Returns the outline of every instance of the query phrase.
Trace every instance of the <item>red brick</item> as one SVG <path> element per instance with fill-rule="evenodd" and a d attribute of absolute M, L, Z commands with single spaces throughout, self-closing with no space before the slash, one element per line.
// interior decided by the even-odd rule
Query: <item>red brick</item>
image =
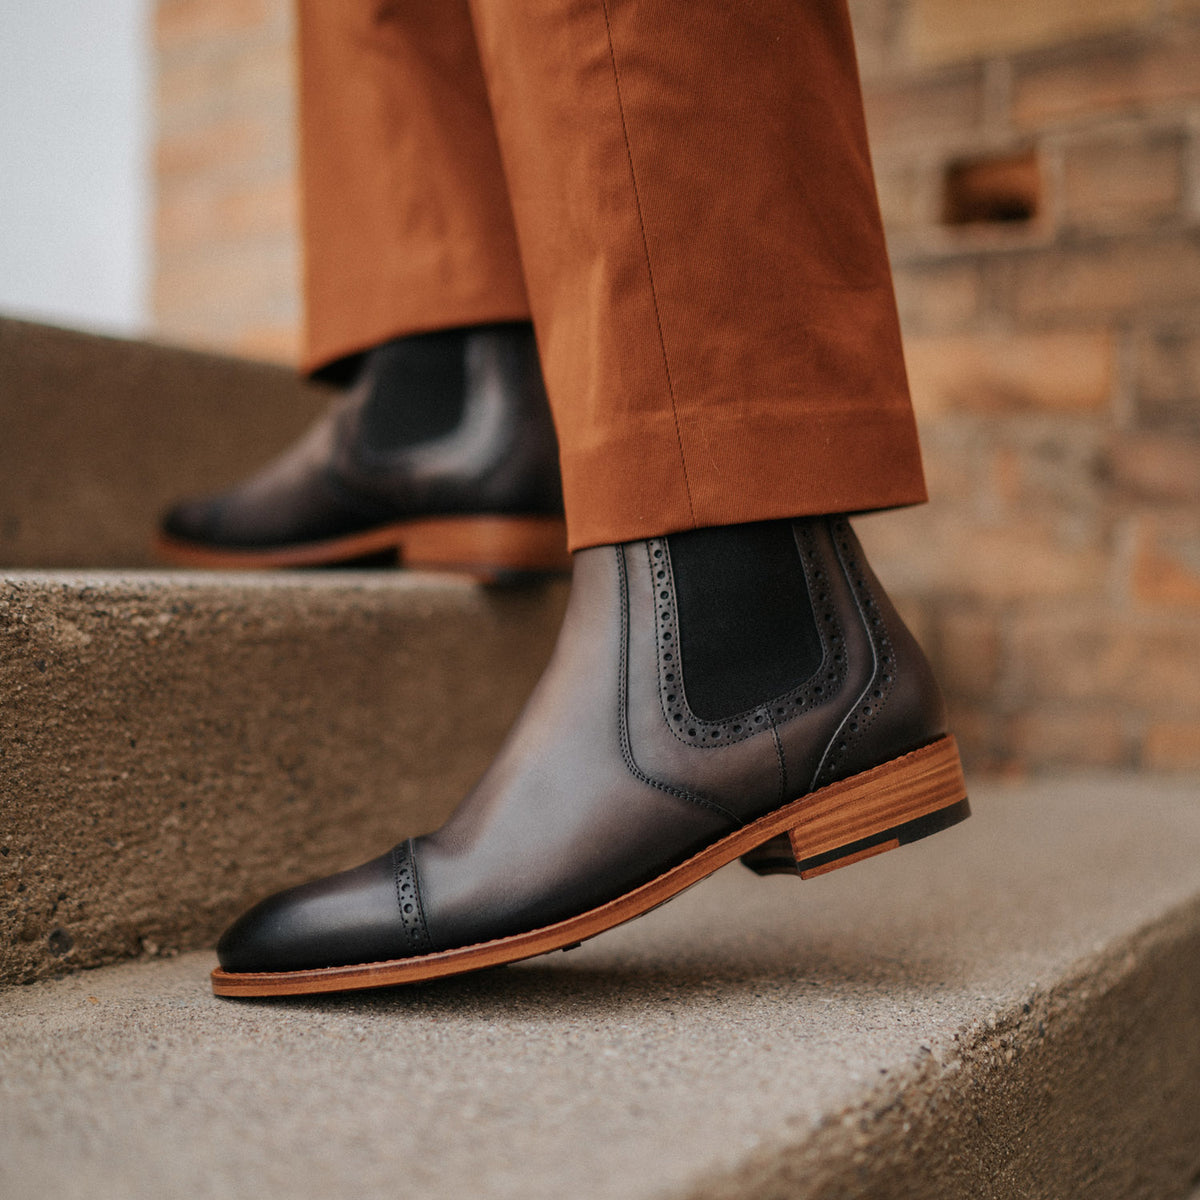
<path fill-rule="evenodd" d="M 163 188 L 160 193 L 156 226 L 156 242 L 161 252 L 188 247 L 218 247 L 245 237 L 280 233 L 295 234 L 298 223 L 298 189 L 295 181 L 289 176 L 220 187 L 199 185 Z"/>
<path fill-rule="evenodd" d="M 228 174 L 231 167 L 242 164 L 258 167 L 277 140 L 277 125 L 269 118 L 237 114 L 201 126 L 163 135 L 156 146 L 155 165 L 157 177 L 166 183 L 179 178 L 213 178 Z"/>
<path fill-rule="evenodd" d="M 1013 775 L 1021 773 L 1021 764 L 1014 761 L 1007 747 L 1006 722 L 997 715 L 994 706 L 967 701 L 959 697 L 948 697 L 948 726 L 957 741 L 968 776 L 979 773 Z"/>
<path fill-rule="evenodd" d="M 1133 596 L 1139 603 L 1191 608 L 1200 617 L 1200 518 L 1183 518 L 1172 520 L 1143 520 L 1138 531 L 1132 574 Z"/>
<path fill-rule="evenodd" d="M 1002 653 L 1002 642 L 998 615 L 993 612 L 965 607 L 950 607 L 938 624 L 936 665 L 940 683 L 948 694 L 976 700 L 995 702 L 995 693 L 1000 680 Z"/>
<path fill-rule="evenodd" d="M 156 44 L 160 50 L 172 49 L 185 44 L 201 42 L 262 27 L 288 18 L 290 10 L 289 0 L 158 0 L 155 13 L 155 30 Z"/>
<path fill-rule="evenodd" d="M 1016 316 L 1041 320 L 1053 316 L 1077 321 L 1081 316 L 1116 315 L 1146 308 L 1167 309 L 1178 304 L 1200 302 L 1200 242 L 1188 234 L 1142 238 L 1126 238 L 1083 247 L 1062 247 L 1020 257 L 1012 263 L 1012 303 Z"/>
<path fill-rule="evenodd" d="M 283 237 L 247 241 L 235 247 L 165 257 L 155 279 L 155 307 L 157 331 L 170 339 L 217 348 L 232 349 L 244 328 L 296 322 L 299 268 L 295 246 L 290 239 Z"/>
<path fill-rule="evenodd" d="M 1200 500 L 1200 439 L 1164 434 L 1124 434 L 1114 439 L 1108 451 L 1108 464 L 1113 484 L 1125 498 L 1169 504 L 1187 503 Z"/>
<path fill-rule="evenodd" d="M 988 333 L 908 337 L 905 346 L 911 388 L 918 412 L 927 417 L 949 410 L 992 414 L 1031 411 L 1086 413 L 1106 409 L 1113 391 L 1114 353 L 1112 335 L 1105 331 L 1062 331 L 1052 332 L 993 334 Z"/>
<path fill-rule="evenodd" d="M 894 275 L 896 294 L 901 319 L 906 335 L 961 329 L 973 323 L 977 317 L 982 303 L 983 285 L 979 266 L 974 260 L 933 265 L 896 265 Z"/>
<path fill-rule="evenodd" d="M 1164 721 L 1155 723 L 1147 729 L 1143 745 L 1143 765 L 1154 770 L 1200 770 L 1200 714 L 1190 721 Z"/>
<path fill-rule="evenodd" d="M 1078 0 L 1049 3 L 1044 0 L 1007 0 L 1001 5 L 992 0 L 911 0 L 907 44 L 914 58 L 921 63 L 935 63 L 980 57 L 1054 45 L 1074 39 L 1131 28 L 1157 12 L 1157 0 Z"/>
<path fill-rule="evenodd" d="M 265 237 L 253 240 L 247 239 L 235 247 L 162 254 L 159 277 L 167 291 L 189 281 L 182 289 L 197 303 L 215 302 L 217 309 L 227 305 L 231 296 L 258 299 L 279 294 L 279 278 L 292 276 L 298 267 L 297 248 L 288 237 Z"/>
<path fill-rule="evenodd" d="M 1106 44 L 1092 48 L 1072 48 L 1045 61 L 1019 64 L 1014 75 L 1012 113 L 1017 125 L 1038 128 L 1050 123 L 1112 112 L 1144 110 L 1148 106 L 1200 96 L 1200 30 L 1172 28 L 1153 40 L 1132 39 L 1120 45 Z"/>
<path fill-rule="evenodd" d="M 264 180 L 230 193 L 222 198 L 217 208 L 217 218 L 221 226 L 236 236 L 285 233 L 292 234 L 297 230 L 299 218 L 299 189 L 296 179 L 288 177 Z"/>
<path fill-rule="evenodd" d="M 997 446 L 988 476 L 992 493 L 1009 509 L 1017 507 L 1023 500 L 1028 487 L 1028 478 L 1025 466 L 1025 456 L 1015 446 L 1009 445 Z"/>
<path fill-rule="evenodd" d="M 850 0 L 849 6 L 859 67 L 863 79 L 868 81 L 887 70 L 894 56 L 894 45 L 896 38 L 896 5 L 885 0 Z"/>
<path fill-rule="evenodd" d="M 894 517 L 909 540 L 918 541 L 935 534 L 940 537 L 968 536 L 971 526 L 1002 528 L 1021 523 L 1048 531 L 1058 527 L 1065 550 L 1106 547 L 1111 493 L 1103 485 L 1106 473 L 1104 454 L 1109 436 L 1107 416 L 1090 420 L 1033 414 L 1002 418 L 953 413 L 940 418 L 921 418 L 922 449 L 931 504 Z M 892 516 L 879 519 L 891 526 Z"/>
<path fill-rule="evenodd" d="M 1072 226 L 1101 227 L 1137 223 L 1151 223 L 1172 216 L 1180 206 L 1184 178 L 1183 157 L 1185 138 L 1177 131 L 1149 134 L 1134 132 L 1068 145 L 1064 155 L 1062 202 L 1064 219 Z"/>
<path fill-rule="evenodd" d="M 300 358 L 300 332 L 295 322 L 283 324 L 252 326 L 241 331 L 233 341 L 230 348 L 238 355 L 287 365 L 298 365 Z"/>
<path fill-rule="evenodd" d="M 890 596 L 902 620 L 927 654 L 931 652 L 936 638 L 935 619 L 931 607 L 922 596 L 911 596 L 889 591 Z"/>
<path fill-rule="evenodd" d="M 1006 524 L 982 523 L 967 498 L 956 498 L 941 505 L 931 505 L 911 515 L 889 514 L 859 523 L 868 554 L 888 564 L 885 582 L 903 593 L 959 598 L 978 603 L 1057 598 L 1085 598 L 1097 594 L 1107 579 L 1107 557 L 1101 545 L 1075 545 L 1056 534 L 1045 520 L 1026 513 Z"/>
<path fill-rule="evenodd" d="M 1173 621 L 1145 620 L 1106 611 L 1097 599 L 1090 607 L 1047 614 L 1017 614 L 1012 637 L 1014 685 L 1030 704 L 1037 701 L 1068 701 L 1171 718 L 1182 709 L 1200 710 L 1200 623 L 1189 616 Z"/>
<path fill-rule="evenodd" d="M 923 202 L 924 189 L 922 172 L 910 162 L 893 158 L 884 158 L 875 162 L 875 180 L 880 207 L 885 226 L 889 232 L 909 230 L 924 222 L 930 216 L 924 210 Z"/>
<path fill-rule="evenodd" d="M 1183 324 L 1172 324 L 1141 331 L 1137 341 L 1137 369 L 1136 396 L 1139 414 L 1144 423 L 1167 426 L 1200 434 L 1200 314 Z"/>
<path fill-rule="evenodd" d="M 928 490 L 932 500 L 932 510 L 936 513 L 949 506 L 956 506 L 977 493 L 992 460 L 993 450 L 981 442 L 975 422 L 960 420 L 943 421 L 919 417 L 922 453 Z M 897 519 L 918 521 L 915 535 L 920 537 L 918 513 L 902 514 Z"/>
<path fill-rule="evenodd" d="M 962 145 L 978 133 L 983 116 L 982 72 L 972 68 L 920 80 L 898 83 L 877 84 L 864 92 L 864 104 L 871 143 L 894 151 L 899 145 L 914 145 L 926 150 L 930 143 Z"/>
<path fill-rule="evenodd" d="M 198 114 L 219 114 L 233 108 L 272 103 L 280 107 L 292 108 L 295 79 L 295 51 L 291 40 L 281 40 L 246 46 L 233 43 L 225 53 L 197 54 L 193 57 L 177 57 L 160 66 L 157 79 L 157 103 L 160 120 L 172 125 L 187 117 L 194 120 Z"/>
<path fill-rule="evenodd" d="M 1009 729 L 1013 756 L 1034 770 L 1076 768 L 1081 766 L 1112 767 L 1131 765 L 1131 749 L 1118 714 L 1111 710 L 1097 710 L 1082 706 L 1068 707 L 1038 704 L 1013 717 Z"/>

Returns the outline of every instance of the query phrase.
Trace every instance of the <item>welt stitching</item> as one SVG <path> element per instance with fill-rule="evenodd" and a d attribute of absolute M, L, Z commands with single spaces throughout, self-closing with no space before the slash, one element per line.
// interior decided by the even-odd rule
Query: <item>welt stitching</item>
<path fill-rule="evenodd" d="M 638 767 L 633 757 L 628 731 L 627 712 L 627 694 L 629 615 L 627 573 L 622 548 L 614 547 L 618 569 L 618 581 L 621 621 L 619 656 L 618 719 L 620 745 L 626 768 L 639 782 L 663 792 L 706 808 L 741 826 L 745 822 L 719 804 L 699 794 L 663 783 L 648 776 Z"/>
<path fill-rule="evenodd" d="M 650 258 L 642 205 L 636 175 L 621 92 L 619 72 L 616 61 L 607 0 L 602 0 L 602 6 L 623 139 L 626 151 L 650 289 L 652 304 L 659 337 L 674 426 L 691 522 L 697 525 L 685 454 L 683 448 L 672 375 L 669 363 L 656 287 Z"/>

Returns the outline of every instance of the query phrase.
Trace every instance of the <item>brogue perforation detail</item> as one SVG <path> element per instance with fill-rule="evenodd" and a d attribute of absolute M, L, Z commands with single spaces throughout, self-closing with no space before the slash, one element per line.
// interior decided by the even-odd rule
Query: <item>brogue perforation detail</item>
<path fill-rule="evenodd" d="M 860 741 L 874 722 L 892 690 L 894 679 L 894 654 L 885 623 L 851 540 L 849 522 L 841 518 L 831 526 L 835 547 L 865 627 L 876 660 L 871 679 L 837 732 L 818 771 L 815 785 L 819 786 L 836 779 L 847 754 L 854 744 Z"/>
<path fill-rule="evenodd" d="M 398 909 L 408 946 L 408 952 L 414 955 L 426 954 L 432 952 L 432 944 L 428 932 L 420 897 L 412 851 L 412 842 L 410 838 L 392 850 L 392 861 Z"/>
<path fill-rule="evenodd" d="M 628 639 L 629 617 L 627 569 L 622 549 L 618 546 L 615 550 L 620 594 L 621 616 L 621 628 L 619 657 L 618 722 L 620 747 L 626 768 L 634 778 L 645 785 L 708 809 L 727 819 L 735 826 L 742 824 L 741 819 L 715 800 L 702 794 L 657 780 L 642 771 L 634 757 L 630 740 L 627 715 L 628 677 Z"/>
<path fill-rule="evenodd" d="M 675 739 L 703 750 L 732 744 L 786 723 L 799 714 L 818 705 L 839 688 L 847 670 L 842 640 L 829 594 L 829 581 L 815 554 L 811 531 L 803 524 L 794 524 L 798 550 L 808 586 L 822 651 L 821 665 L 806 682 L 753 708 L 721 721 L 703 721 L 692 712 L 685 693 L 679 646 L 678 609 L 668 544 L 665 538 L 648 539 L 646 545 L 654 597 L 659 676 L 659 692 L 664 718 Z"/>

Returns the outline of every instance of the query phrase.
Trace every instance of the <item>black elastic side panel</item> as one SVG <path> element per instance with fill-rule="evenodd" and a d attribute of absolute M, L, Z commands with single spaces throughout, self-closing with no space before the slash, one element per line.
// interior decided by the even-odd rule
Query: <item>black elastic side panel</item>
<path fill-rule="evenodd" d="M 451 433 L 461 422 L 465 401 L 465 350 L 469 330 L 451 330 L 394 339 L 367 353 L 364 369 L 372 381 L 370 393 L 362 411 L 362 432 L 366 445 L 373 450 L 386 451 L 413 445 Z"/>
<path fill-rule="evenodd" d="M 679 608 L 680 651 L 685 695 L 694 714 L 702 720 L 722 720 L 765 702 L 807 680 L 821 664 L 821 647 L 805 577 L 789 520 L 688 531 L 667 537 Z"/>

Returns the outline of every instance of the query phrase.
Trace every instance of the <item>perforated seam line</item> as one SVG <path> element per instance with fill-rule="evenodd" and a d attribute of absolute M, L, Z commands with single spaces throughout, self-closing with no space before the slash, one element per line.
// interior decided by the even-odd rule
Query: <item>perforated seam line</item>
<path fill-rule="evenodd" d="M 759 705 L 723 722 L 708 722 L 697 718 L 690 708 L 684 687 L 681 650 L 679 642 L 668 647 L 667 642 L 674 642 L 672 629 L 679 629 L 677 596 L 668 540 L 655 538 L 646 542 L 646 553 L 654 604 L 659 700 L 665 723 L 677 740 L 693 748 L 713 750 L 744 740 L 764 731 L 763 720 L 770 722 L 769 706 Z M 689 725 L 688 736 L 684 737 L 683 724 Z M 754 727 L 741 731 L 742 724 Z M 698 732 L 692 731 L 691 726 L 700 727 Z M 678 704 L 674 712 L 670 704 Z"/>
<path fill-rule="evenodd" d="M 429 953 L 431 945 L 421 899 L 412 850 L 412 838 L 394 847 L 392 854 L 393 876 L 400 919 L 411 948 L 418 954 Z M 406 881 L 412 892 L 413 914 L 406 914 L 405 907 L 404 887 Z"/>
<path fill-rule="evenodd" d="M 835 640 L 836 620 L 823 587 L 814 586 L 823 575 L 815 564 L 810 532 L 804 527 L 792 526 L 798 534 L 796 544 L 814 612 L 822 654 L 820 664 L 810 677 L 795 687 L 752 708 L 721 721 L 705 721 L 691 711 L 683 684 L 683 666 L 677 641 L 672 648 L 665 643 L 674 640 L 674 630 L 678 628 L 678 606 L 668 541 L 664 538 L 647 540 L 647 558 L 654 592 L 656 640 L 659 676 L 659 693 L 665 721 L 677 740 L 696 749 L 716 749 L 747 739 L 778 723 L 776 716 L 788 721 L 819 705 L 835 691 L 849 666 L 844 661 L 838 667 L 836 654 L 831 655 L 831 643 Z M 666 676 L 678 675 L 678 686 Z M 668 599 L 662 599 L 661 590 L 668 591 Z M 749 726 L 744 732 L 738 727 Z"/>
<path fill-rule="evenodd" d="M 618 720 L 620 746 L 626 767 L 633 777 L 645 785 L 708 809 L 731 821 L 736 827 L 741 827 L 745 822 L 715 801 L 698 793 L 668 785 L 649 776 L 638 767 L 633 756 L 629 735 L 627 714 L 628 694 L 627 680 L 629 623 L 628 582 L 623 549 L 620 545 L 613 547 L 617 560 L 619 598 L 621 618 L 619 657 Z"/>

